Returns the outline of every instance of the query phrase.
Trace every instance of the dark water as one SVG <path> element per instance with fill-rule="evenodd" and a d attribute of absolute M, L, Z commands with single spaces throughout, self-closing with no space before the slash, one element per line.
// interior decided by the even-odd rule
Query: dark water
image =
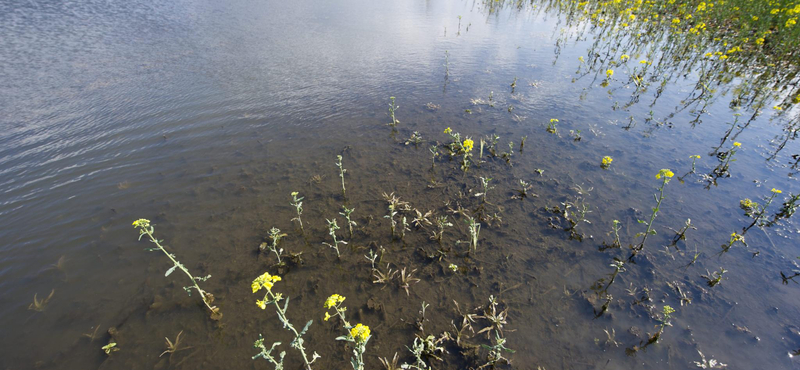
<path fill-rule="evenodd" d="M 288 369 L 302 364 L 271 308 L 259 310 L 249 283 L 264 271 L 276 273 L 274 256 L 256 253 L 273 226 L 289 234 L 281 244 L 288 252 L 303 252 L 303 264 L 290 266 L 274 289 L 290 297 L 289 319 L 297 325 L 314 318 L 305 344 L 323 356 L 314 368 L 348 368 L 350 350 L 334 338 L 344 332 L 335 322 L 323 322 L 322 302 L 334 292 L 346 296 L 349 320 L 370 325 L 373 335 L 366 352 L 367 368 L 380 368 L 379 358 L 399 353 L 400 363 L 414 361 L 407 348 L 413 341 L 422 301 L 428 303 L 424 333 L 438 336 L 461 322 L 454 299 L 465 313 L 497 296 L 510 315 L 504 330 L 513 367 L 557 369 L 694 368 L 698 350 L 734 368 L 800 368 L 789 353 L 800 348 L 798 285 L 782 285 L 779 272 L 790 273 L 799 251 L 796 223 L 748 231 L 747 242 L 718 257 L 721 243 L 750 222 L 738 207 L 740 199 L 766 197 L 772 187 L 784 190 L 771 211 L 797 186 L 786 165 L 798 147 L 791 141 L 767 163 L 783 130 L 779 120 L 760 115 L 735 138 L 742 143 L 727 177 L 708 187 L 702 176 L 720 163 L 714 154 L 736 116 L 724 101 L 707 107 L 701 124 L 689 124 L 695 116 L 684 110 L 663 124 L 645 121 L 646 116 L 669 116 L 693 89 L 692 78 L 672 80 L 656 104 L 614 109 L 614 101 L 627 99 L 627 87 L 605 88 L 574 73 L 598 35 L 577 33 L 556 11 L 532 7 L 491 9 L 479 2 L 290 2 L 262 1 L 152 3 L 143 1 L 30 2 L 0 2 L 0 192 L 0 324 L 0 367 L 5 369 L 170 368 L 207 369 L 272 368 L 263 360 L 251 361 L 258 334 L 283 343 Z M 651 211 L 658 169 L 670 168 L 679 176 L 689 171 L 693 154 L 698 154 L 697 173 L 670 182 L 645 252 L 614 281 L 608 313 L 594 319 L 604 302 L 589 287 L 612 271 L 612 257 L 626 258 L 628 249 L 597 251 L 617 218 L 623 245 L 634 243 Z M 147 217 L 173 253 L 196 275 L 213 275 L 202 287 L 214 294 L 225 317 L 219 322 L 209 320 L 196 295 L 186 296 L 184 275 L 163 276 L 170 262 L 140 241 L 130 222 Z M 431 170 L 430 144 L 447 142 L 446 127 L 476 139 L 496 133 L 501 151 L 513 140 L 512 167 L 499 158 L 487 158 L 464 174 L 456 158 L 439 157 Z M 419 210 L 449 215 L 455 226 L 446 230 L 442 249 L 425 231 L 411 227 L 403 240 L 392 240 L 382 193 L 394 193 Z M 548 208 L 574 199 L 579 191 L 590 212 L 577 229 L 586 236 L 582 243 L 550 225 Z M 384 247 L 383 264 L 411 271 L 421 280 L 409 289 L 374 284 L 366 252 Z M 349 243 L 339 260 L 322 242 L 329 241 L 325 219 L 337 216 L 345 202 L 354 208 L 355 236 L 339 232 Z M 483 225 L 476 254 L 467 255 L 465 217 L 446 213 L 458 207 L 503 218 Z M 628 357 L 625 349 L 648 339 L 665 304 L 677 309 L 659 342 Z M 453 342 L 447 342 L 444 362 L 432 361 L 434 368 L 475 367 Z M 292 223 L 291 191 L 305 195 L 304 234 Z M 688 217 L 696 227 L 676 249 L 664 248 Z M 182 351 L 159 358 L 166 338 L 182 332 Z M 710 289 L 699 275 L 721 268 L 728 270 L 720 284 Z M 397 97 L 397 133 L 386 125 L 388 97 Z M 538 197 L 512 200 L 520 179 L 529 181 Z M 348 197 L 342 198 L 335 157 L 343 155 Z M 43 312 L 28 310 L 34 295 L 45 297 L 55 290 Z M 493 178 L 485 206 L 478 197 L 481 176 Z M 685 306 L 669 283 L 677 282 L 693 301 Z M 403 144 L 415 130 L 424 137 L 419 147 Z M 464 336 L 469 344 L 489 344 L 485 334 Z M 120 350 L 107 357 L 100 348 L 113 339 Z M 651 290 L 649 304 L 633 305 L 645 287 Z M 559 118 L 558 135 L 545 131 L 550 118 Z M 606 342 L 605 330 L 615 330 L 618 347 Z M 607 171 L 598 166 L 606 154 L 615 160 Z M 493 106 L 471 102 L 492 95 Z M 580 129 L 582 141 L 574 141 L 568 131 Z M 473 325 L 476 333 L 487 325 L 481 318 Z M 451 274 L 448 264 L 458 264 L 463 271 Z M 684 269 L 697 251 L 698 262 Z"/>

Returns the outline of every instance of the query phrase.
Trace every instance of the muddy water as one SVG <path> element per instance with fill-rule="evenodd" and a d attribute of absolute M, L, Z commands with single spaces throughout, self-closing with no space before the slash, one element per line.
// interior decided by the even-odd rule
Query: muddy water
<path fill-rule="evenodd" d="M 350 349 L 336 339 L 344 330 L 334 322 L 324 322 L 322 303 L 333 292 L 346 296 L 348 319 L 370 325 L 373 335 L 366 353 L 367 368 L 380 368 L 378 357 L 398 357 L 409 364 L 422 302 L 429 304 L 423 321 L 424 335 L 455 334 L 464 313 L 481 313 L 492 295 L 509 314 L 503 330 L 513 367 L 559 369 L 694 368 L 698 350 L 735 368 L 798 368 L 788 353 L 800 347 L 797 285 L 781 285 L 779 271 L 789 272 L 798 251 L 795 223 L 747 232 L 747 242 L 718 257 L 720 245 L 749 222 L 738 207 L 739 199 L 765 197 L 774 186 L 788 195 L 796 187 L 783 166 L 795 146 L 792 142 L 771 162 L 771 141 L 782 127 L 767 117 L 757 119 L 735 139 L 743 144 L 730 168 L 730 176 L 707 188 L 702 176 L 720 163 L 713 153 L 735 118 L 725 103 L 709 106 L 701 125 L 690 125 L 691 114 L 677 115 L 666 125 L 644 121 L 651 109 L 657 117 L 670 114 L 692 84 L 674 81 L 656 105 L 614 109 L 613 102 L 626 88 L 611 91 L 588 79 L 571 81 L 593 38 L 555 44 L 570 30 L 556 12 L 507 7 L 491 11 L 480 2 L 343 2 L 339 3 L 254 1 L 149 3 L 144 1 L 60 3 L 33 1 L 0 3 L 1 50 L 0 211 L 0 283 L 0 366 L 9 369 L 271 368 L 267 362 L 251 360 L 258 335 L 284 343 L 287 368 L 300 368 L 301 361 L 272 309 L 258 309 L 249 282 L 266 270 L 284 276 L 274 289 L 290 298 L 288 318 L 297 326 L 315 320 L 305 338 L 307 347 L 323 356 L 315 368 L 349 368 Z M 690 171 L 693 154 L 699 154 L 696 173 L 671 182 L 644 252 L 615 279 L 607 312 L 595 318 L 606 300 L 589 288 L 611 272 L 612 257 L 627 258 L 628 249 L 599 250 L 616 218 L 623 247 L 635 242 L 652 207 L 658 169 L 671 168 L 678 177 Z M 220 322 L 209 320 L 196 295 L 186 296 L 184 275 L 163 276 L 170 263 L 160 252 L 148 252 L 130 223 L 137 218 L 150 218 L 160 239 L 196 275 L 213 277 L 201 285 L 215 296 L 224 316 Z M 450 216 L 441 246 L 430 238 L 431 226 L 410 226 L 403 238 L 392 236 L 383 194 L 392 192 L 418 211 Z M 469 348 L 488 343 L 485 319 L 476 319 L 460 342 L 445 341 L 443 361 L 430 360 L 435 368 L 466 368 L 484 363 L 488 351 Z M 474 162 L 466 173 L 445 151 L 431 163 L 430 145 L 448 143 L 446 127 L 475 139 Z M 584 241 L 572 240 L 550 208 L 579 197 L 589 213 L 577 228 Z M 380 253 L 380 271 L 404 269 L 420 280 L 406 291 L 397 284 L 374 284 L 367 252 Z M 274 256 L 257 252 L 272 226 L 287 232 L 281 247 L 302 257 L 279 271 Z M 330 241 L 325 218 L 339 217 L 343 203 L 354 209 L 354 234 L 339 229 L 342 257 L 321 243 Z M 624 351 L 653 335 L 664 304 L 677 309 L 658 343 L 629 357 Z M 499 135 L 498 154 L 513 140 L 511 164 L 488 153 L 477 162 L 480 137 Z M 466 216 L 482 217 L 477 252 L 468 254 Z M 304 232 L 292 220 L 291 191 L 304 195 Z M 674 248 L 665 248 L 688 217 L 696 227 Z M 162 356 L 164 339 L 182 332 L 179 352 Z M 389 96 L 397 98 L 397 131 L 386 125 Z M 710 289 L 701 275 L 725 267 L 722 283 Z M 338 154 L 344 158 L 346 198 L 334 162 Z M 29 309 L 34 296 L 45 297 L 53 295 L 41 312 Z M 514 199 L 521 179 L 532 184 L 527 199 Z M 107 357 L 100 348 L 113 339 L 120 350 Z M 484 203 L 479 177 L 493 178 Z M 692 303 L 682 305 L 676 289 L 666 283 L 679 285 Z M 559 118 L 556 135 L 545 131 L 550 118 Z M 608 170 L 600 169 L 600 159 L 607 155 L 615 159 Z M 405 143 L 415 130 L 423 137 L 419 145 Z M 651 299 L 637 304 L 646 289 Z M 615 345 L 603 331 L 615 332 Z M 697 263 L 684 268 L 698 252 Z"/>

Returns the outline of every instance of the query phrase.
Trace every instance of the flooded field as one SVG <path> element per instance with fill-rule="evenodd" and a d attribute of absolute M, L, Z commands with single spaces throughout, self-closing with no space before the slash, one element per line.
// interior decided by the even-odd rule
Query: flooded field
<path fill-rule="evenodd" d="M 0 2 L 0 237 L 0 369 L 429 369 L 697 369 L 800 369 L 800 238 L 794 213 L 800 201 L 796 176 L 800 168 L 796 20 L 800 10 L 794 2 L 772 2 L 777 11 L 692 3 L 532 1 L 418 1 L 376 2 L 178 1 L 162 4 L 137 1 Z"/>

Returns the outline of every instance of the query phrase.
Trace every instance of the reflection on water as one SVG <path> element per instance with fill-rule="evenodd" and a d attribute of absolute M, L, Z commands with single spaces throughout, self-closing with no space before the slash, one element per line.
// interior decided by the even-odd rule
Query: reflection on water
<path fill-rule="evenodd" d="M 365 358 L 368 369 L 381 367 L 379 357 L 414 364 L 413 338 L 430 339 L 432 355 L 421 358 L 437 368 L 465 368 L 507 358 L 518 368 L 690 368 L 714 358 L 734 368 L 795 368 L 800 339 L 797 285 L 796 189 L 785 165 L 795 163 L 794 65 L 742 47 L 725 59 L 704 56 L 720 42 L 694 34 L 683 13 L 680 38 L 668 22 L 643 21 L 643 8 L 629 21 L 633 5 L 657 7 L 660 15 L 675 12 L 666 3 L 480 2 L 404 2 L 387 4 L 353 0 L 342 3 L 252 1 L 218 2 L 8 2 L 0 4 L 0 97 L 4 131 L 0 129 L 0 220 L 3 224 L 0 266 L 0 318 L 4 332 L 0 361 L 3 368 L 272 368 L 264 359 L 253 363 L 253 343 L 262 333 L 265 346 L 280 340 L 287 367 L 300 367 L 302 360 L 272 308 L 258 308 L 250 283 L 266 271 L 283 276 L 273 289 L 291 300 L 286 318 L 297 327 L 314 320 L 304 338 L 308 352 L 322 355 L 314 368 L 346 368 L 352 351 L 334 339 L 344 333 L 334 318 L 325 322 L 324 300 L 335 293 L 346 297 L 347 319 L 371 327 Z M 167 272 L 173 264 L 160 252 L 147 252 L 130 222 L 139 218 L 151 219 L 165 247 L 194 275 L 211 278 L 201 283 L 225 317 L 211 321 L 197 295 L 186 296 L 187 276 Z M 292 192 L 303 198 L 302 229 L 298 225 Z M 282 233 L 278 247 L 283 264 L 268 247 Z M 329 220 L 336 218 L 338 244 L 329 233 Z M 346 171 L 340 179 L 337 155 Z"/>

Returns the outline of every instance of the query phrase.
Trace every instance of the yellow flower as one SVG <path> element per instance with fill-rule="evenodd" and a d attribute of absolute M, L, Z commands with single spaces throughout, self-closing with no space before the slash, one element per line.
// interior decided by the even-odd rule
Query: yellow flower
<path fill-rule="evenodd" d="M 584 58 L 585 57 L 581 56 L 578 58 L 581 63 L 585 62 L 584 61 Z"/>
<path fill-rule="evenodd" d="M 453 132 L 452 131 L 450 127 L 447 127 L 444 131 L 445 134 L 449 134 Z"/>
<path fill-rule="evenodd" d="M 324 321 L 328 321 L 332 316 L 327 312 L 325 312 L 325 314 Z"/>
<path fill-rule="evenodd" d="M 266 307 L 266 301 L 264 300 L 257 300 L 256 302 L 257 306 L 261 308 L 263 311 Z"/>
<path fill-rule="evenodd" d="M 610 165 L 613 160 L 614 159 L 609 156 L 604 156 L 602 159 L 602 165 L 606 167 Z"/>
<path fill-rule="evenodd" d="M 674 24 L 678 24 L 680 23 L 680 19 L 678 18 L 673 18 L 672 23 Z"/>
<path fill-rule="evenodd" d="M 135 227 L 140 227 L 145 228 L 149 226 L 150 225 L 150 221 L 146 219 L 139 219 L 135 221 L 131 224 Z"/>
<path fill-rule="evenodd" d="M 734 142 L 733 145 L 735 147 L 740 147 L 741 145 L 741 143 L 739 142 Z"/>
<path fill-rule="evenodd" d="M 267 272 L 266 272 L 252 281 L 251 287 L 252 287 L 253 293 L 258 292 L 261 288 L 265 288 L 270 291 L 273 286 L 275 282 L 281 281 L 281 276 L 275 276 L 271 275 Z"/>
<path fill-rule="evenodd" d="M 466 152 L 468 152 L 472 151 L 474 145 L 474 141 L 471 139 L 467 139 L 463 141 L 463 145 Z"/>
<path fill-rule="evenodd" d="M 614 72 L 612 69 L 608 69 L 606 72 L 607 79 L 608 77 L 609 79 L 613 76 Z"/>
<path fill-rule="evenodd" d="M 328 297 L 324 303 L 324 307 L 328 309 L 332 308 L 343 302 L 346 298 L 346 297 L 338 295 L 339 294 L 333 294 L 329 298 Z"/>
<path fill-rule="evenodd" d="M 774 188 L 773 189 L 772 187 L 771 192 L 777 194 L 781 194 L 782 192 L 781 190 Z"/>
<path fill-rule="evenodd" d="M 671 178 L 675 175 L 674 174 L 671 170 L 667 169 L 661 169 L 657 175 L 656 173 L 656 179 L 660 179 L 663 177 L 667 178 Z"/>
<path fill-rule="evenodd" d="M 702 157 L 699 155 L 693 155 L 689 157 L 695 159 L 699 159 Z"/>
<path fill-rule="evenodd" d="M 623 54 L 620 58 L 623 62 L 628 60 L 630 57 L 629 55 L 625 54 Z"/>
<path fill-rule="evenodd" d="M 757 16 L 752 16 L 752 20 L 754 21 L 758 21 L 759 17 Z"/>
<path fill-rule="evenodd" d="M 783 109 L 783 108 L 777 105 L 773 106 L 773 109 L 778 111 L 782 111 Z"/>
<path fill-rule="evenodd" d="M 368 326 L 359 323 L 349 331 L 351 335 L 356 342 L 361 343 L 365 342 L 370 336 L 370 330 Z"/>
<path fill-rule="evenodd" d="M 786 27 L 788 28 L 794 26 L 797 22 L 797 18 L 795 17 L 796 18 L 791 18 L 786 21 L 785 26 Z"/>
<path fill-rule="evenodd" d="M 560 121 L 557 119 L 553 118 L 549 120 L 551 121 L 549 122 L 553 123 L 557 123 Z"/>

